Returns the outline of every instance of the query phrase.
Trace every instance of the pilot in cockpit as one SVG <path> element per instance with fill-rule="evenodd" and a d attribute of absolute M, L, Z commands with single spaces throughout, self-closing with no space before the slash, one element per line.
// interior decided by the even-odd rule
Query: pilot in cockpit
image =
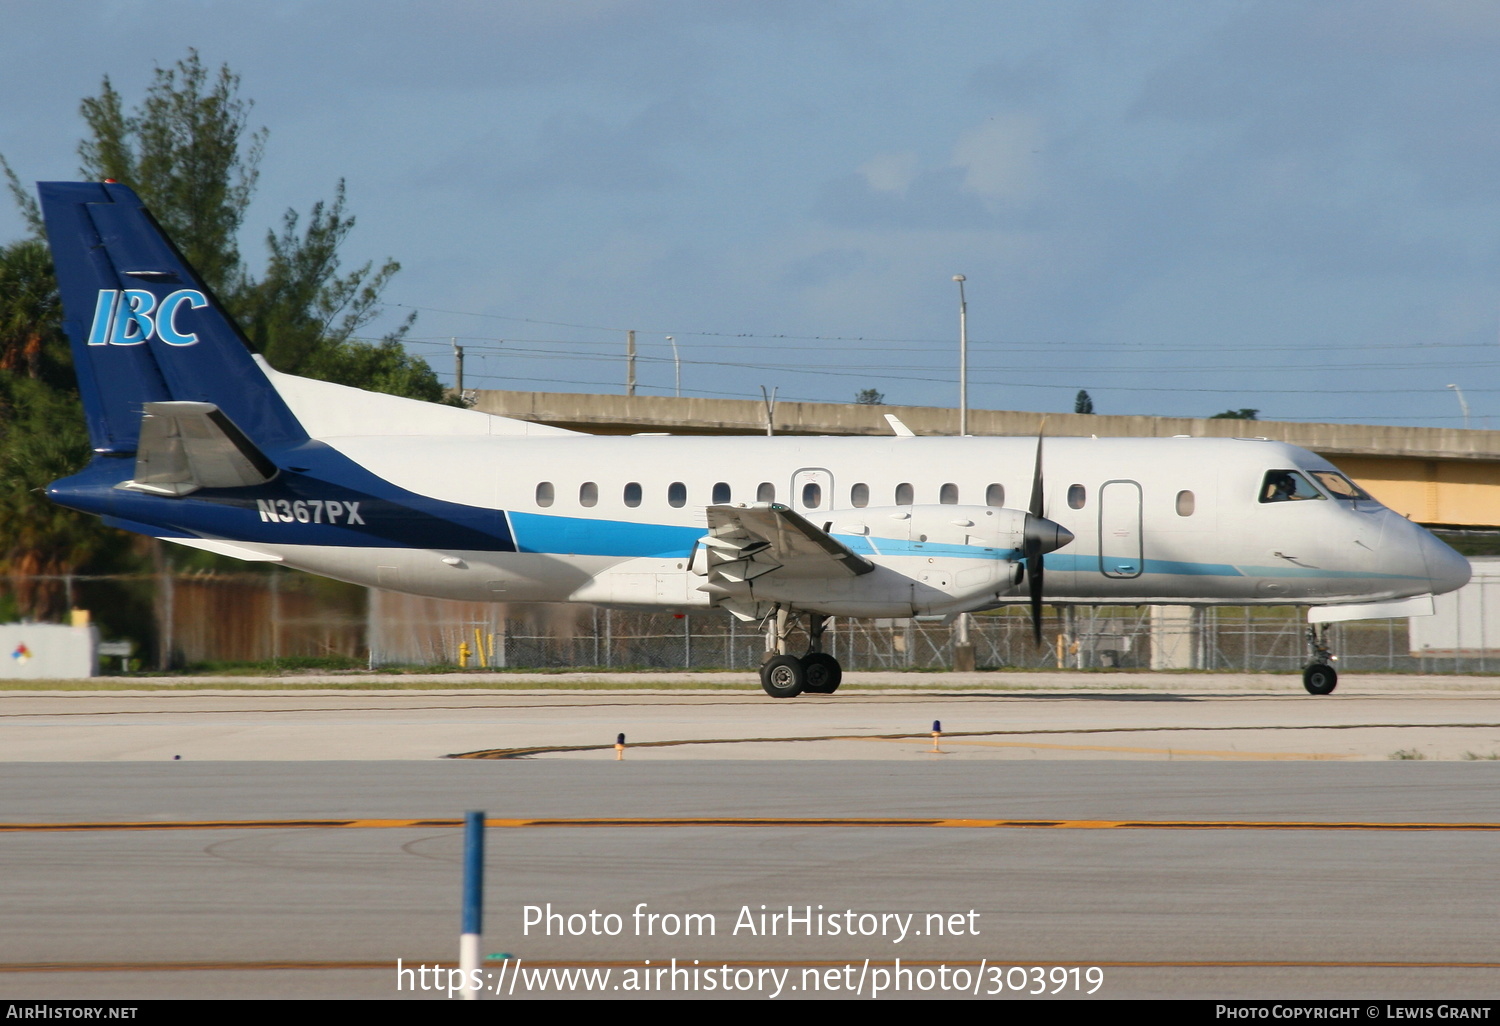
<path fill-rule="evenodd" d="M 1302 475 L 1294 471 L 1271 471 L 1266 474 L 1259 502 L 1265 503 L 1313 499 L 1324 497 Z"/>

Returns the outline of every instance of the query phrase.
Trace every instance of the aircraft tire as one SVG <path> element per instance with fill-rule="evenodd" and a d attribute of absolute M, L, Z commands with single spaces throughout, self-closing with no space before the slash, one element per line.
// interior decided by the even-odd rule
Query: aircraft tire
<path fill-rule="evenodd" d="M 818 694 L 833 694 L 841 684 L 842 668 L 836 658 L 826 653 L 811 653 L 802 658 L 805 674 L 805 682 L 803 690 L 807 693 Z"/>
<path fill-rule="evenodd" d="M 1326 695 L 1331 693 L 1335 690 L 1337 683 L 1337 672 L 1333 667 L 1326 664 L 1311 664 L 1304 669 L 1303 676 L 1304 686 L 1309 693 L 1315 695 Z"/>
<path fill-rule="evenodd" d="M 763 664 L 760 671 L 760 676 L 763 690 L 773 698 L 793 698 L 801 694 L 806 688 L 807 673 L 802 659 L 791 655 L 778 655 Z"/>

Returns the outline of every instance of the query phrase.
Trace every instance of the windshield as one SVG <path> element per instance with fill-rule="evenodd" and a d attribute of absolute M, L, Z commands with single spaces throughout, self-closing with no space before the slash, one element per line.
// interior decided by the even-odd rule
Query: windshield
<path fill-rule="evenodd" d="M 1327 499 L 1299 470 L 1270 470 L 1266 475 L 1261 489 L 1259 501 L 1265 503 L 1317 499 Z"/>
<path fill-rule="evenodd" d="M 1311 471 L 1312 475 L 1335 499 L 1346 500 L 1370 500 L 1371 496 L 1341 473 L 1334 471 Z"/>

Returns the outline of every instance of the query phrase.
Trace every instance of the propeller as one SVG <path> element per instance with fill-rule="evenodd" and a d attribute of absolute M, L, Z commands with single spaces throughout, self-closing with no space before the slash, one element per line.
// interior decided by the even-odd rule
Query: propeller
<path fill-rule="evenodd" d="M 1060 548 L 1073 540 L 1074 535 L 1063 526 L 1043 516 L 1044 489 L 1043 480 L 1043 430 L 1039 429 L 1030 501 L 1024 527 L 1023 554 L 1026 561 L 1026 570 L 1035 643 L 1040 644 L 1042 640 L 1042 615 L 1044 576 L 1044 554 Z"/>

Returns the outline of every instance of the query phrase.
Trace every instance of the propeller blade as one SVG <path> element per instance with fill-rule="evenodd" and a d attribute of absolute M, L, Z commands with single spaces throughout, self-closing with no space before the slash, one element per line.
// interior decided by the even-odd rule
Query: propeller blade
<path fill-rule="evenodd" d="M 1037 517 L 1043 516 L 1043 471 L 1042 467 L 1043 451 L 1043 432 L 1039 429 L 1030 502 L 1028 509 L 1032 516 Z"/>
<path fill-rule="evenodd" d="M 1030 591 L 1030 601 L 1034 640 L 1037 645 L 1042 644 L 1042 616 L 1043 594 L 1044 560 L 1039 548 L 1036 554 L 1027 556 L 1028 570 L 1028 580 Z"/>
<path fill-rule="evenodd" d="M 1028 517 L 1025 527 L 1024 553 L 1026 558 L 1027 572 L 1034 640 L 1040 646 L 1042 639 L 1042 615 L 1044 570 L 1043 547 L 1037 521 L 1042 518 L 1044 490 L 1043 481 L 1043 425 L 1039 429 Z"/>

